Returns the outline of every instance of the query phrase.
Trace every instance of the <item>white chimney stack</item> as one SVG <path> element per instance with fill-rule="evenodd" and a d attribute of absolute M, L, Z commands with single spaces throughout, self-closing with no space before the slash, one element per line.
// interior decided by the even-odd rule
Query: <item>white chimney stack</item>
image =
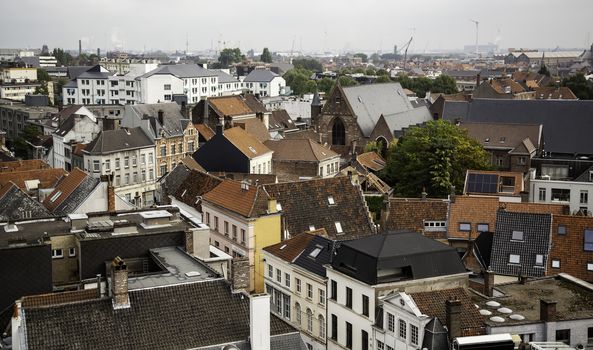
<path fill-rule="evenodd" d="M 252 350 L 271 350 L 270 339 L 270 296 L 267 294 L 258 294 L 250 296 L 250 341 Z"/>

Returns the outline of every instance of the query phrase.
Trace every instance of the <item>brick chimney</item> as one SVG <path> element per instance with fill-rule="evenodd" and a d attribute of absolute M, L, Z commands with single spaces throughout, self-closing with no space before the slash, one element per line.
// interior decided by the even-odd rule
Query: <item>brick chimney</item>
<path fill-rule="evenodd" d="M 446 326 L 451 340 L 461 336 L 461 300 L 446 300 Z"/>
<path fill-rule="evenodd" d="M 267 294 L 256 294 L 250 296 L 250 344 L 252 350 L 271 350 L 270 339 L 270 296 Z"/>
<path fill-rule="evenodd" d="M 485 271 L 484 272 L 484 294 L 489 297 L 493 297 L 494 279 L 494 275 L 493 271 L 489 270 Z"/>
<path fill-rule="evenodd" d="M 231 283 L 232 289 L 234 292 L 241 291 L 247 291 L 249 288 L 250 277 L 249 274 L 250 268 L 249 257 L 236 257 L 238 258 L 233 258 L 231 262 L 229 278 Z"/>
<path fill-rule="evenodd" d="M 108 179 L 107 186 L 107 208 L 108 212 L 115 212 L 116 210 L 115 193 L 115 189 L 112 181 L 113 179 L 113 175 L 111 174 Z"/>
<path fill-rule="evenodd" d="M 117 256 L 112 262 L 111 267 L 111 293 L 113 304 L 114 309 L 130 308 L 130 303 L 128 291 L 128 273 L 127 266 L 123 259 Z"/>
<path fill-rule="evenodd" d="M 542 299 L 540 299 L 540 320 L 544 322 L 555 322 L 556 320 L 556 302 Z"/>

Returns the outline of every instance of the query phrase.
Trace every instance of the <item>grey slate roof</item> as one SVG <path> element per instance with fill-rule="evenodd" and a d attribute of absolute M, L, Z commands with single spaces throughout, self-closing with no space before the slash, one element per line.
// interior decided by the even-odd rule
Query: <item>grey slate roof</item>
<path fill-rule="evenodd" d="M 162 75 L 169 74 L 181 78 L 210 77 L 214 77 L 218 75 L 217 73 L 210 70 L 204 68 L 196 64 L 176 64 L 172 65 L 162 65 L 152 71 L 148 72 L 138 78 L 146 78 L 150 77 L 154 75 Z"/>
<path fill-rule="evenodd" d="M 153 131 L 158 139 L 163 132 L 165 137 L 174 137 L 183 135 L 184 127 L 187 126 L 188 120 L 181 113 L 180 105 L 172 101 L 167 103 L 147 104 L 139 104 L 128 106 L 127 107 L 141 119 L 145 116 L 147 116 L 155 118 L 155 123 L 153 127 L 157 129 Z M 163 125 L 159 124 L 158 117 L 159 111 L 163 111 Z"/>
<path fill-rule="evenodd" d="M 239 81 L 235 78 L 232 76 L 221 70 L 211 70 L 218 76 L 218 80 L 219 84 L 226 83 L 238 83 Z"/>
<path fill-rule="evenodd" d="M 545 151 L 549 152 L 567 154 L 593 154 L 593 137 L 590 136 L 593 129 L 593 101 L 577 100 L 510 100 L 488 99 L 475 99 L 470 102 L 445 101 L 442 118 L 453 122 L 457 119 L 473 122 L 489 122 L 535 124 L 542 124 L 545 137 Z"/>
<path fill-rule="evenodd" d="M 68 68 L 67 66 L 68 72 L 68 78 L 71 79 L 75 79 L 81 74 L 92 68 L 92 66 L 69 66 Z"/>
<path fill-rule="evenodd" d="M 103 131 L 91 142 L 87 146 L 83 152 L 91 154 L 107 154 L 125 150 L 129 150 L 141 148 L 154 147 L 154 143 L 144 132 L 139 126 L 135 128 Z"/>
<path fill-rule="evenodd" d="M 15 185 L 11 183 L 4 186 L 12 186 L 7 191 L 3 190 L 1 191 L 5 193 L 0 199 L 0 220 L 12 220 L 23 219 L 25 212 L 29 212 L 32 218 L 45 217 L 51 216 L 48 210 L 40 203 L 30 197 Z"/>
<path fill-rule="evenodd" d="M 244 82 L 271 82 L 274 78 L 279 76 L 280 75 L 268 70 L 256 69 L 252 71 L 245 77 Z"/>
<path fill-rule="evenodd" d="M 326 270 L 324 265 L 331 263 L 331 259 L 335 248 L 335 241 L 333 241 L 321 236 L 315 236 L 302 253 L 295 259 L 294 264 L 303 268 L 310 272 L 311 272 L 322 277 L 326 277 Z M 309 254 L 316 249 L 322 249 L 315 258 Z"/>
<path fill-rule="evenodd" d="M 384 118 L 390 129 L 394 133 L 402 130 L 410 126 L 419 125 L 427 122 L 433 119 L 430 114 L 430 112 L 426 106 L 420 106 L 420 107 L 394 114 L 386 116 Z"/>
<path fill-rule="evenodd" d="M 47 350 L 72 348 L 105 350 L 128 349 L 190 349 L 244 341 L 249 338 L 249 299 L 238 293 L 232 294 L 228 282 L 223 279 L 129 291 L 130 308 L 114 310 L 111 298 L 103 298 L 51 306 L 25 308 L 26 339 L 30 350 L 43 349 Z M 270 325 L 270 335 L 294 334 L 296 330 L 275 316 L 271 316 Z"/>
<path fill-rule="evenodd" d="M 541 277 L 545 275 L 546 268 L 550 249 L 552 216 L 549 214 L 543 214 L 508 212 L 500 210 L 497 213 L 495 233 L 493 239 L 491 256 L 490 261 L 492 271 L 499 274 L 505 275 L 516 276 L 521 275 L 529 277 Z M 509 261 L 509 254 L 515 254 L 520 256 L 520 260 L 519 264 L 511 264 Z M 519 231 L 523 232 L 523 241 L 512 240 L 513 231 Z M 536 254 L 541 254 L 544 258 L 542 267 L 536 267 Z"/>
<path fill-rule="evenodd" d="M 400 113 L 414 109 L 399 83 L 385 83 L 383 84 L 372 84 L 347 87 L 342 88 L 348 102 L 357 118 L 359 126 L 365 136 L 369 136 L 377 123 L 381 115 L 387 119 Z"/>
<path fill-rule="evenodd" d="M 391 233 L 377 234 L 341 243 L 337 248 L 331 264 L 333 268 L 356 279 L 371 285 L 409 279 L 419 279 L 463 273 L 466 271 L 455 249 L 449 246 L 415 232 L 393 232 Z M 394 271 L 398 269 L 402 270 L 402 275 L 380 275 L 380 271 Z"/>
<path fill-rule="evenodd" d="M 84 72 L 78 75 L 77 80 L 78 78 L 83 79 L 106 79 L 110 76 L 115 75 L 115 73 L 108 71 L 107 72 L 101 71 L 101 65 L 97 65 L 92 67 Z"/>
<path fill-rule="evenodd" d="M 437 317 L 434 317 L 425 327 L 424 331 L 425 331 L 422 345 L 422 349 L 433 350 L 438 350 L 449 349 L 448 333 L 446 329 Z"/>
<path fill-rule="evenodd" d="M 54 211 L 54 215 L 65 216 L 74 212 L 90 195 L 96 188 L 100 184 L 100 179 L 87 175 L 86 179 L 58 206 Z"/>

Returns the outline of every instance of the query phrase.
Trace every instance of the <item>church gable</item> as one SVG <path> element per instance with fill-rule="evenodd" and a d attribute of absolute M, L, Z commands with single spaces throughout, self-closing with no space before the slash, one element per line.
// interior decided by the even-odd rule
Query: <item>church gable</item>
<path fill-rule="evenodd" d="M 328 115 L 332 115 L 353 116 L 353 112 L 349 105 L 345 95 L 341 87 L 337 85 L 332 91 L 330 96 L 324 106 L 321 114 Z"/>

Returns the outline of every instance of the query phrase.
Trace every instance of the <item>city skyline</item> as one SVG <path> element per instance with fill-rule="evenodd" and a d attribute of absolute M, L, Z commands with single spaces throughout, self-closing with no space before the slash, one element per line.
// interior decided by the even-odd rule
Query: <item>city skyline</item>
<path fill-rule="evenodd" d="M 122 50 L 126 51 L 161 50 L 171 51 L 189 48 L 190 52 L 228 47 L 238 47 L 244 51 L 269 47 L 272 51 L 341 52 L 350 51 L 391 52 L 394 45 L 401 46 L 414 36 L 409 52 L 418 53 L 461 49 L 475 43 L 475 25 L 470 20 L 479 21 L 479 44 L 498 44 L 501 49 L 512 47 L 547 48 L 589 48 L 593 27 L 588 21 L 586 8 L 593 10 L 593 4 L 586 0 L 572 0 L 569 7 L 566 3 L 523 1 L 519 3 L 503 0 L 493 9 L 478 8 L 469 0 L 451 2 L 431 1 L 424 2 L 421 7 L 416 4 L 394 4 L 377 0 L 366 2 L 364 10 L 344 5 L 338 7 L 335 2 L 320 3 L 309 1 L 283 4 L 281 9 L 269 0 L 258 0 L 249 5 L 233 0 L 223 9 L 211 5 L 199 5 L 187 0 L 176 0 L 155 11 L 159 3 L 155 0 L 100 1 L 94 0 L 84 1 L 84 6 L 74 0 L 59 0 L 51 3 L 26 0 L 1 5 L 6 16 L 0 25 L 0 30 L 13 33 L 0 39 L 0 47 L 18 47 L 39 48 L 45 43 L 51 48 L 77 49 L 79 39 L 84 50 Z M 35 6 L 37 11 L 26 15 L 34 25 L 22 26 L 24 20 L 23 9 Z M 546 23 L 558 23 L 558 31 L 546 29 L 543 36 L 537 28 Z M 537 10 L 538 17 L 523 15 Z M 63 17 L 64 25 L 56 25 Z"/>

